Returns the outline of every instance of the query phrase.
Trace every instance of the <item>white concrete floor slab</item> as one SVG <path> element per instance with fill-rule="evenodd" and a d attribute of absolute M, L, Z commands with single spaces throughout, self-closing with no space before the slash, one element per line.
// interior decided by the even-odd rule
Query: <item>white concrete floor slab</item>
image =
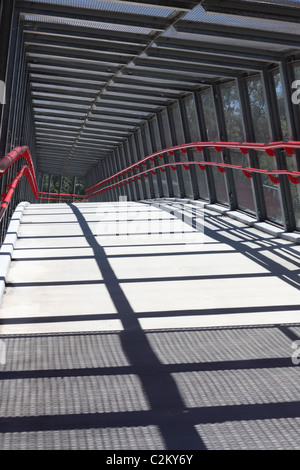
<path fill-rule="evenodd" d="M 228 309 L 279 306 L 285 306 L 288 302 L 294 305 L 299 305 L 299 292 L 298 290 L 273 276 L 267 277 L 262 277 L 259 274 L 253 278 L 226 279 L 218 278 L 210 279 L 174 281 L 168 280 L 161 282 L 155 282 L 121 283 L 122 288 L 134 311 L 137 312 L 152 312 L 201 310 L 204 314 L 206 310 L 227 308 Z"/>
<path fill-rule="evenodd" d="M 99 315 L 116 313 L 116 309 L 111 299 L 106 287 L 103 283 L 83 284 L 64 283 L 61 285 L 50 285 L 43 282 L 41 285 L 36 286 L 31 284 L 12 287 L 7 287 L 1 310 L 1 318 L 19 318 L 28 319 L 38 317 L 45 317 L 54 318 L 60 316 L 92 315 L 95 314 Z M 0 325 L 0 334 L 5 334 L 5 326 Z M 68 323 L 65 324 L 66 332 L 68 331 Z"/>
<path fill-rule="evenodd" d="M 60 247 L 30 248 L 31 247 L 23 248 L 16 248 L 13 253 L 13 261 L 26 259 L 27 260 L 39 260 L 43 259 L 64 258 L 89 257 L 93 257 L 93 250 L 88 246 L 84 247 Z"/>
<path fill-rule="evenodd" d="M 11 262 L 10 270 L 7 279 L 8 284 L 22 283 L 25 279 L 27 283 L 43 283 L 41 282 L 47 283 L 65 281 L 63 282 L 82 281 L 97 281 L 103 279 L 102 275 L 94 258 L 87 259 L 83 258 L 83 259 L 78 255 L 79 259 L 66 258 L 44 259 L 42 258 L 34 260 L 30 260 L 26 259 L 22 261 L 20 259 Z"/>
<path fill-rule="evenodd" d="M 263 267 L 258 265 L 253 261 L 246 258 L 242 255 L 238 253 L 227 252 L 225 253 L 219 252 L 206 254 L 205 252 L 199 253 L 185 254 L 184 252 L 176 255 L 153 254 L 146 257 L 142 255 L 131 257 L 130 256 L 121 258 L 115 257 L 109 261 L 116 275 L 120 279 L 164 278 L 169 279 L 179 277 L 188 279 L 191 276 L 201 276 L 205 277 L 227 275 L 252 274 L 267 273 L 268 271 Z"/>
<path fill-rule="evenodd" d="M 0 313 L 0 449 L 120 449 L 130 445 L 132 449 L 205 449 L 232 448 L 299 449 L 300 440 L 296 431 L 299 426 L 299 367 L 291 359 L 299 357 L 292 344 L 300 340 L 300 247 L 212 211 L 181 204 L 169 205 L 160 200 L 160 206 L 146 203 L 113 203 L 28 205 L 24 212 L 8 275 Z M 180 233 L 175 237 L 169 232 L 171 227 Z M 3 363 L 3 345 L 6 355 Z"/>
<path fill-rule="evenodd" d="M 198 241 L 186 238 L 187 234 L 193 236 L 196 231 L 189 223 L 190 214 L 203 222 L 203 209 L 197 211 L 188 204 L 160 205 L 138 203 L 75 205 L 76 211 L 70 205 L 29 205 L 25 210 L 7 281 L 7 286 L 1 310 L 1 316 L 7 323 L 0 326 L 0 335 L 20 331 L 19 325 L 12 326 L 13 319 L 23 319 L 23 327 L 29 317 L 27 331 L 35 331 L 38 317 L 44 319 L 38 330 L 42 332 L 47 318 L 93 315 L 119 315 L 121 319 L 123 313 L 112 295 L 119 288 L 119 296 L 124 296 L 124 311 L 129 308 L 139 320 L 142 327 L 161 328 L 174 326 L 184 328 L 187 324 L 198 326 L 219 326 L 229 325 L 261 323 L 295 322 L 297 318 L 296 307 L 300 303 L 299 286 L 296 281 L 300 262 L 294 245 L 286 241 L 277 239 L 235 220 L 229 221 L 220 214 L 207 211 L 204 231 Z M 170 228 L 182 233 L 184 239 L 163 238 Z M 283 312 L 285 304 L 294 306 L 292 311 Z M 62 322 L 61 327 L 68 331 L 69 322 Z M 78 318 L 78 327 L 82 329 L 82 318 Z M 250 314 L 258 308 L 262 309 L 259 314 Z M 106 284 L 112 280 L 116 285 L 112 287 Z M 154 318 L 144 318 L 150 311 Z M 95 327 L 91 319 L 86 324 Z M 280 314 L 276 314 L 276 308 L 281 308 Z M 274 307 L 274 316 L 269 312 Z M 264 313 L 264 308 L 270 309 Z"/>

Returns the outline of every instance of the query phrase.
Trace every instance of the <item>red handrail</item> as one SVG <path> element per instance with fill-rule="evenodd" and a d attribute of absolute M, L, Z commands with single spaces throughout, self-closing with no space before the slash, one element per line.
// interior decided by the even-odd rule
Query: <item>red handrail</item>
<path fill-rule="evenodd" d="M 189 165 L 198 165 L 201 170 L 205 170 L 205 166 L 212 166 L 216 167 L 222 173 L 224 173 L 226 168 L 241 170 L 247 178 L 252 178 L 252 173 L 259 173 L 264 174 L 269 176 L 270 180 L 274 183 L 279 184 L 279 178 L 275 175 L 286 175 L 292 183 L 296 184 L 300 184 L 300 172 L 295 171 L 279 170 L 270 171 L 254 168 L 247 167 L 243 167 L 235 165 L 212 162 L 196 161 L 188 161 L 186 162 L 177 162 L 165 164 L 158 166 L 137 174 L 130 176 L 129 178 L 123 179 L 110 185 L 86 195 L 88 199 L 89 198 L 108 190 L 113 189 L 120 186 L 124 186 L 124 183 L 127 184 L 134 181 L 134 178 L 141 179 L 141 176 L 148 177 L 147 173 L 154 173 L 158 170 L 165 171 L 165 167 L 170 167 L 174 170 L 176 170 L 176 166 L 183 166 L 187 170 L 189 170 Z"/>
<path fill-rule="evenodd" d="M 30 176 L 28 174 L 28 180 L 30 184 L 31 188 L 36 199 L 38 198 L 38 188 L 37 186 L 35 172 L 33 163 L 29 148 L 26 146 L 21 147 L 17 147 L 4 157 L 0 161 L 0 177 L 7 172 L 9 168 L 21 158 L 24 158 L 26 162 L 25 166 L 29 172 Z"/>
<path fill-rule="evenodd" d="M 139 170 L 139 165 L 145 165 L 148 160 L 153 162 L 156 155 L 163 159 L 163 154 L 172 155 L 179 150 L 186 154 L 187 149 L 193 148 L 201 152 L 205 148 L 213 148 L 220 153 L 223 148 L 232 148 L 239 149 L 242 153 L 247 154 L 250 149 L 261 150 L 265 150 L 269 156 L 275 156 L 275 149 L 283 148 L 290 155 L 295 154 L 295 149 L 300 147 L 300 142 L 296 141 L 283 141 L 266 143 L 232 142 L 209 142 L 194 142 L 170 147 L 153 153 L 145 157 L 115 174 L 97 183 L 86 190 L 87 196 L 71 194 L 38 192 L 34 168 L 29 148 L 25 146 L 16 148 L 3 158 L 0 162 L 0 175 L 6 173 L 9 168 L 18 160 L 23 157 L 26 161 L 26 164 L 18 174 L 11 185 L 8 186 L 8 192 L 2 196 L 2 203 L 1 208 L 7 207 L 14 191 L 19 182 L 20 178 L 24 175 L 27 177 L 35 198 L 53 200 L 48 196 L 64 197 L 70 197 L 78 199 L 90 198 L 104 191 L 128 184 L 134 180 L 134 178 L 141 179 L 141 175 L 147 178 L 150 171 L 153 175 L 158 170 L 165 171 L 165 167 L 170 167 L 174 172 L 179 164 L 189 171 L 190 165 L 198 165 L 201 170 L 205 170 L 207 166 L 215 166 L 220 172 L 225 173 L 226 168 L 236 169 L 242 171 L 247 178 L 252 178 L 253 173 L 267 174 L 272 182 L 278 184 L 279 180 L 278 175 L 286 175 L 292 183 L 299 184 L 299 180 L 300 172 L 296 171 L 280 170 L 275 170 L 271 171 L 254 168 L 216 162 L 198 161 L 191 161 L 166 163 L 132 175 L 134 168 Z M 117 182 L 106 185 L 114 180 Z M 45 199 L 41 194 L 48 195 Z M 104 188 L 98 189 L 105 184 Z M 125 174 L 130 176 L 124 178 Z M 117 179 L 123 176 L 120 181 Z"/>
<path fill-rule="evenodd" d="M 278 142 L 272 142 L 268 144 L 261 143 L 219 142 L 195 142 L 171 147 L 153 153 L 145 157 L 115 174 L 90 187 L 86 191 L 88 199 L 102 192 L 128 183 L 134 181 L 134 178 L 140 179 L 141 176 L 147 177 L 149 172 L 155 174 L 157 170 L 165 171 L 165 167 L 171 167 L 172 170 L 176 170 L 176 166 L 181 165 L 188 171 L 190 165 L 197 165 L 204 171 L 207 165 L 217 167 L 219 171 L 223 173 L 229 168 L 242 171 L 246 177 L 252 178 L 252 173 L 260 173 L 268 175 L 271 181 L 275 183 L 279 183 L 279 179 L 277 175 L 287 175 L 290 181 L 295 184 L 299 184 L 299 180 L 300 172 L 296 171 L 280 170 L 275 170 L 271 171 L 254 168 L 216 162 L 198 161 L 191 161 L 166 163 L 138 173 L 133 174 L 133 169 L 139 169 L 139 165 L 145 165 L 148 160 L 153 162 L 156 155 L 162 158 L 164 154 L 169 155 L 173 155 L 174 151 L 179 150 L 186 154 L 186 149 L 193 148 L 201 152 L 205 147 L 212 148 L 220 152 L 224 148 L 232 148 L 239 149 L 242 153 L 247 154 L 250 149 L 261 150 L 265 150 L 270 157 L 275 155 L 274 149 L 282 148 L 290 155 L 294 154 L 296 148 L 300 148 L 300 142 L 296 141 L 282 141 Z M 112 183 L 101 190 L 96 191 L 94 190 L 108 183 Z M 124 178 L 125 174 L 130 176 Z M 120 180 L 117 179 L 123 176 L 124 177 Z M 113 183 L 111 182 L 117 180 Z"/>
<path fill-rule="evenodd" d="M 17 147 L 5 156 L 0 160 L 0 174 L 3 174 L 7 172 L 10 167 L 11 166 L 22 157 L 26 160 L 26 163 L 29 169 L 34 173 L 34 168 L 32 158 L 28 147 L 26 146 L 22 146 L 24 147 Z"/>
<path fill-rule="evenodd" d="M 53 195 L 63 198 L 70 197 L 74 200 L 82 200 L 86 197 L 83 195 L 58 193 L 51 193 L 39 192 L 38 190 L 35 172 L 33 162 L 29 148 L 26 146 L 19 146 L 10 152 L 0 160 L 0 177 L 6 173 L 10 167 L 20 159 L 24 157 L 25 163 L 21 170 L 17 174 L 12 183 L 7 186 L 6 193 L 1 195 L 0 216 L 0 223 L 3 218 L 5 212 L 11 201 L 13 195 L 22 177 L 25 176 L 29 183 L 31 189 L 36 200 L 37 199 L 46 199 L 50 200 L 53 198 L 39 196 L 43 194 L 48 196 Z"/>
<path fill-rule="evenodd" d="M 37 199 L 36 192 L 36 182 L 33 180 L 31 171 L 30 170 L 27 165 L 24 165 L 20 171 L 17 174 L 13 181 L 7 188 L 7 193 L 3 194 L 2 194 L 1 198 L 0 213 L 0 223 L 2 219 L 6 210 L 10 203 L 15 190 L 17 187 L 22 177 L 25 176 L 27 179 L 33 192 Z"/>

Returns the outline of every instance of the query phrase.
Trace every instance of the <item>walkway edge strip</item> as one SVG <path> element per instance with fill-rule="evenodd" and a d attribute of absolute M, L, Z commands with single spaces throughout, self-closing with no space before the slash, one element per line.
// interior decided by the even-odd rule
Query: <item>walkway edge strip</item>
<path fill-rule="evenodd" d="M 3 295 L 5 290 L 7 274 L 8 274 L 13 252 L 18 236 L 21 220 L 25 209 L 29 203 L 27 202 L 20 202 L 16 208 L 11 218 L 5 239 L 3 245 L 1 246 L 0 253 L 0 306 L 1 306 Z"/>
<path fill-rule="evenodd" d="M 297 244 L 300 244 L 300 233 L 294 232 L 286 232 L 282 229 L 270 223 L 266 222 L 258 222 L 255 218 L 241 212 L 237 211 L 232 211 L 225 207 L 215 204 L 206 203 L 199 200 L 188 199 L 172 198 L 164 198 L 160 199 L 157 199 L 157 201 L 168 201 L 186 203 L 200 206 L 204 209 L 208 209 L 227 216 L 244 224 L 255 228 L 259 230 L 269 234 L 275 237 L 284 239 Z"/>

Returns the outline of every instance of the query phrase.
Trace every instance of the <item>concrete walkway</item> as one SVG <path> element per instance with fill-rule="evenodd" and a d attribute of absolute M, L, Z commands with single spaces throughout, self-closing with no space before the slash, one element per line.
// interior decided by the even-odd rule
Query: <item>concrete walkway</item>
<path fill-rule="evenodd" d="M 300 389 L 298 351 L 292 347 L 294 341 L 300 340 L 300 295 L 299 288 L 300 246 L 283 239 L 279 239 L 217 213 L 191 204 L 158 202 L 152 203 L 109 203 L 29 205 L 25 208 L 7 279 L 0 314 L 0 342 L 3 363 L 0 368 L 0 449 L 153 449 L 299 449 Z"/>

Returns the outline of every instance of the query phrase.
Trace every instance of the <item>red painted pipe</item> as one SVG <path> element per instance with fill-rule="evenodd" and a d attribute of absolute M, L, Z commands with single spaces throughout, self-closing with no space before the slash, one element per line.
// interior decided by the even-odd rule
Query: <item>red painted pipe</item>
<path fill-rule="evenodd" d="M 226 168 L 236 169 L 242 171 L 248 178 L 252 177 L 252 173 L 258 173 L 267 175 L 273 183 L 278 184 L 279 180 L 278 175 L 284 175 L 288 176 L 291 182 L 295 184 L 299 184 L 300 171 L 275 170 L 271 171 L 256 168 L 244 167 L 236 165 L 221 163 L 214 162 L 196 161 L 189 161 L 185 162 L 175 162 L 161 165 L 137 174 L 123 180 L 124 182 L 128 180 L 133 181 L 133 178 L 139 178 L 146 173 L 155 171 L 159 169 L 164 172 L 166 167 L 170 167 L 174 170 L 178 166 L 183 166 L 187 167 L 186 162 L 189 165 L 198 165 L 199 167 L 212 166 L 217 167 L 219 171 L 225 174 Z M 87 194 L 87 198 L 89 198 L 97 195 L 104 191 L 111 189 L 116 186 L 110 185 L 106 186 L 100 190 Z"/>
<path fill-rule="evenodd" d="M 38 199 L 40 194 L 49 194 L 51 193 L 39 192 L 38 190 L 35 173 L 34 167 L 32 159 L 29 148 L 26 146 L 19 146 L 10 152 L 0 160 L 0 177 L 7 172 L 9 168 L 21 158 L 25 158 L 26 164 L 22 169 L 22 173 L 19 172 L 12 184 L 8 186 L 8 192 L 2 196 L 3 202 L 3 208 L 7 201 L 7 195 L 10 194 L 10 190 L 16 182 L 18 182 L 20 177 L 25 176 L 29 182 L 30 186 L 35 198 Z M 59 197 L 65 197 L 69 196 L 73 198 L 81 199 L 86 197 L 83 195 L 64 194 L 60 194 L 52 193 Z"/>
<path fill-rule="evenodd" d="M 3 174 L 7 172 L 10 167 L 11 166 L 22 157 L 26 160 L 27 167 L 34 171 L 34 169 L 31 155 L 28 147 L 26 146 L 22 146 L 24 147 L 17 147 L 8 154 L 1 159 L 0 162 L 0 174 Z"/>
<path fill-rule="evenodd" d="M 127 167 L 114 175 L 92 186 L 85 191 L 89 193 L 110 181 L 112 177 L 119 177 L 126 171 L 133 171 L 133 168 L 139 169 L 138 165 L 142 163 L 143 164 L 148 160 L 153 161 L 154 157 L 157 156 L 163 159 L 163 154 L 169 155 L 173 155 L 176 150 L 184 151 L 193 148 L 199 151 L 203 150 L 203 148 L 212 148 L 218 151 L 222 151 L 223 148 L 239 149 L 243 154 L 247 154 L 249 149 L 260 150 L 264 150 L 270 157 L 275 155 L 274 149 L 283 149 L 290 155 L 294 154 L 296 148 L 300 148 L 300 141 L 282 141 L 266 143 L 240 142 L 224 142 L 220 141 L 216 142 L 209 141 L 207 142 L 194 142 L 167 148 L 153 153 L 128 167 Z"/>
<path fill-rule="evenodd" d="M 28 180 L 34 195 L 37 200 L 38 196 L 38 191 L 34 167 L 31 155 L 28 146 L 24 146 L 22 147 L 17 147 L 4 157 L 0 161 L 0 176 L 6 173 L 11 166 L 21 158 L 25 158 L 26 164 L 23 168 L 24 168 L 24 173 Z"/>
<path fill-rule="evenodd" d="M 8 186 L 8 190 L 6 194 L 3 194 L 1 198 L 0 215 L 0 223 L 9 205 L 15 190 L 17 187 L 22 177 L 25 176 L 27 179 L 30 185 L 33 192 L 34 194 L 35 190 L 35 187 L 33 179 L 32 181 L 32 176 L 30 171 L 28 167 L 25 165 L 17 174 L 12 183 Z"/>

